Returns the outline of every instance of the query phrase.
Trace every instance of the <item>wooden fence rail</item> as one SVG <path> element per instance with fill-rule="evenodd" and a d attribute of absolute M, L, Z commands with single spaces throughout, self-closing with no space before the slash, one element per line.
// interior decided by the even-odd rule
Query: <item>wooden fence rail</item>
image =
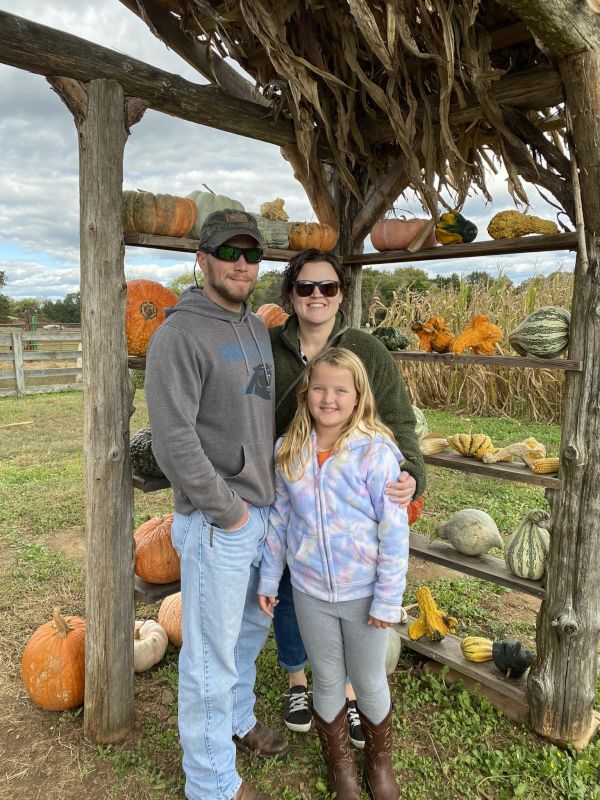
<path fill-rule="evenodd" d="M 82 389 L 82 366 L 81 335 L 80 331 L 62 331 L 58 332 L 32 331 L 19 331 L 0 332 L 0 396 L 15 395 L 20 398 L 27 394 Z M 75 362 L 76 366 L 70 367 L 59 366 L 43 369 L 26 367 L 28 362 Z M 39 379 L 66 377 L 73 379 L 66 383 L 40 383 Z M 6 362 L 12 362 L 8 369 L 3 368 Z"/>

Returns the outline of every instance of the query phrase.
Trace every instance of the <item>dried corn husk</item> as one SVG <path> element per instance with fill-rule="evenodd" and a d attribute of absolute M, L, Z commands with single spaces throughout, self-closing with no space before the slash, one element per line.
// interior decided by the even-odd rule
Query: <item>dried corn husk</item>
<path fill-rule="evenodd" d="M 446 438 L 442 433 L 432 432 L 421 438 L 419 441 L 421 452 L 425 455 L 434 455 L 448 449 L 449 446 Z"/>

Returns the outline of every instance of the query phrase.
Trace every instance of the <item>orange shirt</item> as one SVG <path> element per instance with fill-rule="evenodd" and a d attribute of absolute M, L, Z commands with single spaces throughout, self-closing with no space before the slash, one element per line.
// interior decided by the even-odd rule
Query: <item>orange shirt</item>
<path fill-rule="evenodd" d="M 322 451 L 317 451 L 317 456 L 319 467 L 321 467 L 325 460 L 331 455 L 332 451 L 332 449 L 328 449 L 330 450 Z"/>

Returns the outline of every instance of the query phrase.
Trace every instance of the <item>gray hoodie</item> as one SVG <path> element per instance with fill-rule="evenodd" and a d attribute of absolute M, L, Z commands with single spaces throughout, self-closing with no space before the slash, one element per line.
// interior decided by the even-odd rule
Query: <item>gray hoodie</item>
<path fill-rule="evenodd" d="M 152 432 L 152 447 L 157 462 L 173 487 L 176 511 L 189 516 L 196 508 L 206 514 L 218 527 L 229 528 L 240 520 L 244 512 L 243 500 L 255 506 L 269 505 L 274 501 L 273 446 L 274 442 L 273 361 L 268 332 L 263 322 L 244 305 L 240 313 L 230 312 L 213 303 L 200 288 L 193 287 L 183 294 L 176 306 L 166 311 L 166 320 L 153 334 L 147 354 L 145 388 Z"/>

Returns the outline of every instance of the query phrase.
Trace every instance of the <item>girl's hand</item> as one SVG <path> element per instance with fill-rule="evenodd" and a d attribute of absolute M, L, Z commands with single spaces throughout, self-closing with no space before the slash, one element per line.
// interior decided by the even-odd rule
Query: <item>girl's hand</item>
<path fill-rule="evenodd" d="M 368 624 L 376 628 L 382 629 L 387 628 L 393 627 L 395 623 L 382 620 L 372 617 L 370 614 L 369 617 Z"/>
<path fill-rule="evenodd" d="M 407 507 L 413 497 L 416 487 L 416 479 L 406 471 L 401 471 L 400 475 L 396 483 L 391 482 L 386 484 L 385 494 L 390 497 L 390 501 L 397 504 L 402 508 Z"/>
<path fill-rule="evenodd" d="M 279 602 L 276 597 L 272 596 L 266 596 L 258 594 L 257 596 L 260 609 L 271 618 L 274 616 L 273 611 L 274 608 Z"/>

